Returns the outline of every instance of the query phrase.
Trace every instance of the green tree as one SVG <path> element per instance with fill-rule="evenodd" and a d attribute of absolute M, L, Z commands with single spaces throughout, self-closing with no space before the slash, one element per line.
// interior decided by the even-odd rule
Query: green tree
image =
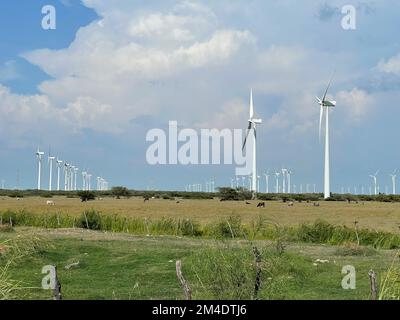
<path fill-rule="evenodd" d="M 125 187 L 119 186 L 115 187 L 113 187 L 111 191 L 112 195 L 118 199 L 122 198 L 120 197 L 125 197 L 129 198 L 131 195 L 130 191 Z"/>

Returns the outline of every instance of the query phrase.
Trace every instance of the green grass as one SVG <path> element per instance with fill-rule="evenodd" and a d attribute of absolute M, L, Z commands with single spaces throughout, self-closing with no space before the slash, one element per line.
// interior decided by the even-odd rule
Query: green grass
<path fill-rule="evenodd" d="M 351 251 L 344 254 L 336 246 L 286 243 L 286 250 L 281 254 L 277 253 L 275 242 L 259 241 L 252 243 L 242 240 L 210 240 L 190 238 L 164 237 L 137 237 L 126 234 L 118 234 L 79 230 L 51 230 L 18 228 L 12 233 L 0 233 L 0 244 L 6 240 L 13 241 L 35 236 L 46 244 L 37 246 L 26 255 L 22 256 L 10 265 L 8 271 L 9 279 L 19 282 L 24 289 L 16 292 L 17 297 L 25 299 L 51 299 L 51 292 L 40 289 L 42 277 L 41 270 L 43 266 L 51 264 L 57 265 L 64 299 L 183 299 L 183 294 L 175 275 L 175 260 L 183 260 L 183 275 L 189 280 L 195 299 L 232 299 L 236 298 L 249 299 L 254 298 L 253 293 L 255 274 L 255 267 L 252 245 L 256 245 L 262 253 L 262 287 L 257 298 L 264 299 L 367 299 L 369 295 L 368 270 L 373 269 L 382 276 L 392 264 L 395 251 L 371 250 L 366 255 Z M 357 268 L 357 289 L 348 291 L 341 288 L 342 267 L 349 264 Z M 64 266 L 79 261 L 79 267 L 68 270 Z M 314 265 L 316 259 L 329 260 L 330 263 Z M 0 267 L 8 261 L 3 253 L 0 257 Z"/>

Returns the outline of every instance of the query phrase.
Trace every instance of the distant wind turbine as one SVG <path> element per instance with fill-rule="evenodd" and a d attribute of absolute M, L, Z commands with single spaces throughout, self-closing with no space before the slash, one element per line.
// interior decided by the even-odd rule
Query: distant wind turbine
<path fill-rule="evenodd" d="M 60 172 L 63 161 L 62 161 L 58 159 L 57 159 L 56 163 L 57 169 L 57 191 L 60 191 Z"/>
<path fill-rule="evenodd" d="M 49 164 L 49 191 L 52 191 L 52 185 L 53 169 L 53 162 L 55 159 L 55 157 L 50 155 L 52 154 L 50 152 L 49 150 L 48 162 Z"/>
<path fill-rule="evenodd" d="M 36 154 L 38 162 L 38 174 L 37 189 L 40 190 L 41 190 L 41 166 L 42 158 L 44 154 L 44 152 L 41 152 L 39 148 L 39 146 L 36 153 Z"/>
<path fill-rule="evenodd" d="M 378 170 L 374 175 L 370 175 L 370 176 L 373 180 L 374 184 L 374 194 L 377 195 L 378 193 L 377 178 L 378 175 L 380 170 Z"/>
<path fill-rule="evenodd" d="M 251 89 L 250 100 L 250 108 L 248 124 L 247 133 L 246 137 L 243 144 L 242 151 L 243 151 L 246 146 L 247 141 L 249 137 L 250 133 L 252 133 L 253 141 L 253 146 L 252 150 L 253 154 L 252 173 L 252 184 L 250 190 L 252 193 L 253 191 L 253 197 L 257 191 L 257 160 L 256 158 L 257 154 L 256 150 L 257 142 L 257 126 L 258 124 L 262 124 L 262 120 L 254 118 L 253 92 Z"/>
<path fill-rule="evenodd" d="M 318 104 L 320 105 L 320 113 L 319 134 L 320 141 L 321 139 L 322 123 L 324 114 L 325 112 L 325 121 L 326 119 L 325 128 L 325 155 L 324 178 L 324 198 L 327 199 L 330 197 L 330 157 L 329 134 L 329 108 L 336 107 L 336 101 L 332 101 L 325 99 L 327 98 L 327 94 L 331 85 L 333 77 L 332 77 L 329 83 L 324 95 L 322 99 L 317 97 Z"/>
<path fill-rule="evenodd" d="M 390 175 L 392 179 L 392 194 L 395 195 L 396 193 L 396 185 L 397 173 L 397 169 Z"/>

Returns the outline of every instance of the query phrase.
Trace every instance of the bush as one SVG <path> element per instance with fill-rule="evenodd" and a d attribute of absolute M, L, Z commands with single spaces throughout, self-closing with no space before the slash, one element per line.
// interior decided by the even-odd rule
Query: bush
<path fill-rule="evenodd" d="M 222 221 L 221 221 L 212 227 L 211 234 L 216 238 L 242 238 L 247 235 L 246 234 L 244 227 L 242 226 L 241 219 L 239 216 L 232 216 L 227 219 L 228 220 Z"/>
<path fill-rule="evenodd" d="M 101 216 L 98 212 L 94 210 L 89 210 L 91 211 L 85 211 L 80 217 L 78 221 L 78 227 L 85 229 L 94 230 L 102 230 Z"/>
<path fill-rule="evenodd" d="M 90 191 L 80 191 L 79 193 L 78 191 L 78 196 L 79 196 L 82 202 L 86 202 L 97 199 L 96 198 L 96 196 L 94 192 Z"/>
<path fill-rule="evenodd" d="M 130 192 L 126 187 L 118 186 L 117 187 L 113 187 L 111 191 L 112 195 L 118 199 L 122 198 L 120 197 L 124 197 L 128 198 L 131 197 L 131 193 Z"/>

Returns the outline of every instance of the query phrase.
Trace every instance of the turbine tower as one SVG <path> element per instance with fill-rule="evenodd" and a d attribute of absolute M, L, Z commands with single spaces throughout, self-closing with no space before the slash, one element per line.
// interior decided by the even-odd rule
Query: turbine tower
<path fill-rule="evenodd" d="M 288 187 L 288 193 L 291 194 L 291 177 L 293 173 L 293 171 L 291 170 L 287 170 L 287 178 L 288 184 L 287 189 Z"/>
<path fill-rule="evenodd" d="M 392 179 L 392 194 L 395 195 L 396 193 L 396 185 L 397 173 L 397 169 L 393 172 L 394 173 L 390 175 Z"/>
<path fill-rule="evenodd" d="M 319 139 L 321 140 L 322 123 L 324 114 L 325 114 L 325 121 L 326 119 L 325 128 L 325 154 L 324 177 L 324 198 L 327 199 L 330 197 L 330 157 L 329 134 L 329 108 L 336 107 L 336 101 L 331 101 L 326 99 L 328 91 L 331 85 L 333 77 L 331 79 L 327 88 L 324 95 L 322 99 L 317 97 L 318 104 L 320 105 L 320 111 L 319 134 Z"/>
<path fill-rule="evenodd" d="M 36 154 L 38 161 L 38 176 L 37 189 L 40 190 L 41 190 L 41 166 L 42 158 L 44 154 L 44 152 L 41 152 L 39 148 L 39 146 L 36 153 Z"/>
<path fill-rule="evenodd" d="M 62 161 L 58 159 L 57 159 L 56 163 L 57 167 L 57 191 L 60 191 L 60 174 L 61 166 L 63 162 L 64 161 Z"/>
<path fill-rule="evenodd" d="M 374 174 L 376 175 L 371 175 L 369 176 L 373 179 L 374 185 L 374 194 L 377 195 L 378 193 L 377 179 L 377 175 L 378 175 L 380 170 L 379 170 Z"/>
<path fill-rule="evenodd" d="M 53 168 L 53 162 L 55 159 L 55 157 L 50 155 L 50 151 L 49 154 L 48 158 L 49 168 L 49 189 L 47 190 L 52 191 L 52 184 Z"/>
<path fill-rule="evenodd" d="M 76 192 L 77 188 L 77 176 L 79 169 L 80 168 L 75 167 L 74 170 L 74 189 Z"/>
<path fill-rule="evenodd" d="M 69 181 L 68 183 L 69 179 L 68 181 L 69 173 L 69 166 L 71 166 L 67 163 L 64 163 L 64 185 L 65 191 L 68 191 Z"/>
<path fill-rule="evenodd" d="M 270 177 L 268 172 L 265 174 L 264 175 L 266 179 L 266 192 L 268 195 L 269 191 L 269 177 Z"/>
<path fill-rule="evenodd" d="M 246 137 L 243 144 L 242 151 L 243 151 L 246 146 L 247 141 L 251 132 L 252 133 L 253 143 L 252 150 L 253 154 L 252 163 L 252 179 L 251 190 L 249 190 L 253 193 L 253 197 L 257 191 L 257 160 L 256 158 L 257 154 L 256 150 L 257 140 L 257 126 L 258 124 L 262 124 L 262 120 L 254 118 L 253 92 L 251 89 L 250 100 L 250 108 L 248 124 L 247 133 Z"/>
<path fill-rule="evenodd" d="M 276 180 L 276 187 L 275 187 L 277 195 L 279 192 L 279 180 L 280 172 L 275 172 Z"/>

